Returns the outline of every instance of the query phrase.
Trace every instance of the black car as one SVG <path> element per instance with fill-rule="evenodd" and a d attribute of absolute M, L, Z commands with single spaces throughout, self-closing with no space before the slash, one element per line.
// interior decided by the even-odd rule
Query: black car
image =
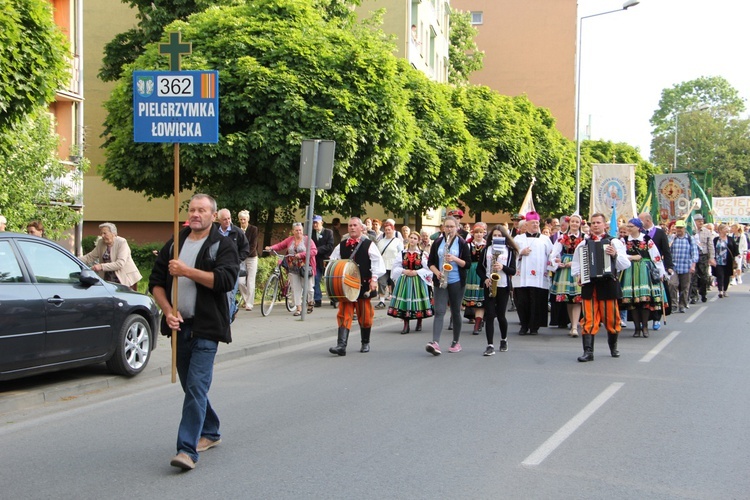
<path fill-rule="evenodd" d="M 160 312 L 152 298 L 124 286 L 106 282 L 69 252 L 57 244 L 39 237 L 0 231 L 0 381 L 31 375 L 104 362 L 112 372 L 132 377 L 144 369 L 156 344 Z"/>

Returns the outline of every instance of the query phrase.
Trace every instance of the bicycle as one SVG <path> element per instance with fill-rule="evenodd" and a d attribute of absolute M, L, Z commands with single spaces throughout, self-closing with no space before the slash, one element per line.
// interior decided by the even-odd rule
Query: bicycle
<path fill-rule="evenodd" d="M 282 265 L 284 261 L 285 257 L 272 250 L 269 252 L 277 258 L 277 264 L 274 270 L 270 276 L 263 289 L 261 305 L 261 313 L 264 317 L 270 314 L 277 300 L 280 301 L 284 299 L 287 311 L 292 312 L 295 308 L 291 292 L 291 288 L 288 276 L 288 270 Z"/>

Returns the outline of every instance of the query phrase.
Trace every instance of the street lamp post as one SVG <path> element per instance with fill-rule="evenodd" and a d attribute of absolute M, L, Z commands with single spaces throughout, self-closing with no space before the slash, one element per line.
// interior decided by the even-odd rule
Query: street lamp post
<path fill-rule="evenodd" d="M 674 142 L 674 156 L 672 168 L 670 171 L 671 172 L 677 171 L 678 151 L 678 132 L 679 116 L 685 114 L 692 113 L 698 111 L 703 111 L 709 108 L 710 106 L 706 104 L 702 104 L 697 108 L 685 110 L 680 112 L 676 111 L 674 119 L 675 119 Z"/>
<path fill-rule="evenodd" d="M 575 133 L 576 143 L 576 213 L 580 213 L 580 185 L 581 155 L 580 148 L 581 144 L 580 131 L 580 107 L 581 85 L 581 72 L 582 32 L 583 20 L 589 18 L 596 17 L 612 13 L 624 11 L 639 4 L 641 0 L 627 0 L 620 9 L 613 10 L 595 14 L 580 17 L 579 22 L 578 34 L 577 55 L 576 59 L 577 63 L 576 96 L 576 106 L 575 123 L 576 129 Z"/>

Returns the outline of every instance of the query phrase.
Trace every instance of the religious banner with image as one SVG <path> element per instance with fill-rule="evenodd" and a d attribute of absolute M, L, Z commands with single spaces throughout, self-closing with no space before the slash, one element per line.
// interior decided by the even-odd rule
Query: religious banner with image
<path fill-rule="evenodd" d="M 688 173 L 676 173 L 670 174 L 654 175 L 654 182 L 655 190 L 658 200 L 660 221 L 672 221 L 680 218 L 684 218 L 690 209 L 690 181 Z"/>
<path fill-rule="evenodd" d="M 590 204 L 590 214 L 602 213 L 609 219 L 614 208 L 619 218 L 630 219 L 637 215 L 636 211 L 635 186 L 635 164 L 592 164 L 592 182 Z"/>

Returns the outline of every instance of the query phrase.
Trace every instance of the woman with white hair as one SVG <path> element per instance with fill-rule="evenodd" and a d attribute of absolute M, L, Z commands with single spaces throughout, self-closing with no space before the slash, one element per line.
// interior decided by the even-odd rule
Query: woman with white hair
<path fill-rule="evenodd" d="M 126 239 L 118 236 L 116 224 L 106 222 L 99 225 L 100 231 L 100 236 L 93 250 L 80 259 L 88 265 L 106 281 L 123 284 L 137 291 L 137 284 L 142 277 L 132 258 L 130 249 Z"/>

